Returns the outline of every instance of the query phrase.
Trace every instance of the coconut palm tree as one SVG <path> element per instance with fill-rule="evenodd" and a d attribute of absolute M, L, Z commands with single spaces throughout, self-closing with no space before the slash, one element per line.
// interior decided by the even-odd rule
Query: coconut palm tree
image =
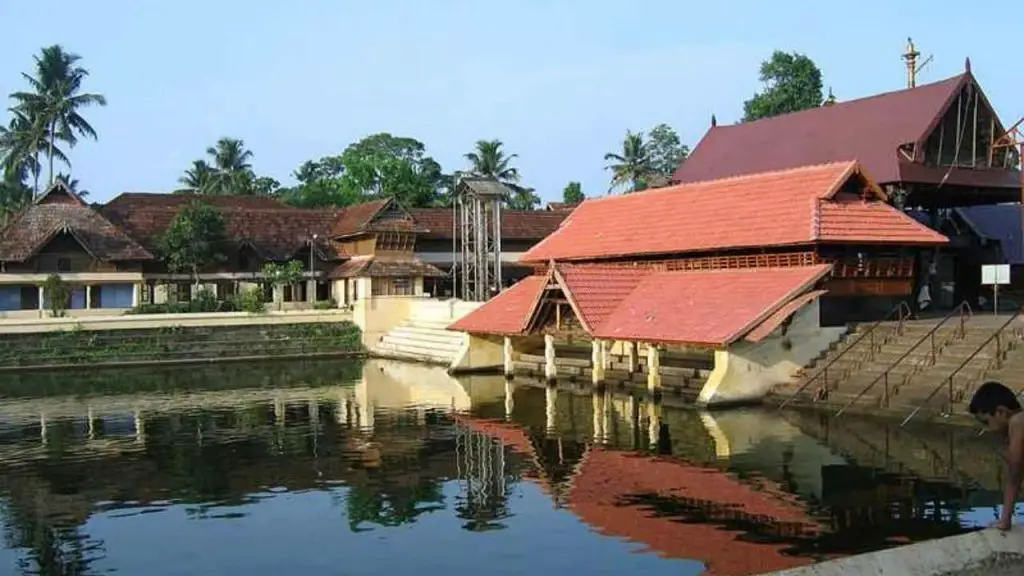
<path fill-rule="evenodd" d="M 81 188 L 79 180 L 66 173 L 60 172 L 55 179 L 64 183 L 70 191 L 77 195 L 80 198 L 86 198 L 90 193 L 89 191 Z"/>
<path fill-rule="evenodd" d="M 186 170 L 184 174 L 178 181 L 185 187 L 183 191 L 199 194 L 203 194 L 209 191 L 218 171 L 212 167 L 204 160 L 194 160 L 191 168 Z"/>
<path fill-rule="evenodd" d="M 246 194 L 250 193 L 250 185 L 253 175 L 251 161 L 253 154 L 251 150 L 247 150 L 242 139 L 223 137 L 213 146 L 209 147 L 206 152 L 210 159 L 209 164 L 213 169 L 208 186 L 202 193 L 217 195 Z"/>
<path fill-rule="evenodd" d="M 94 105 L 106 106 L 106 98 L 99 94 L 82 92 L 82 84 L 89 71 L 77 64 L 81 56 L 64 51 L 60 44 L 42 48 L 41 54 L 35 57 L 36 76 L 23 73 L 23 77 L 28 81 L 32 91 L 14 92 L 11 97 L 16 103 L 14 108 L 45 129 L 46 147 L 43 153 L 48 158 L 48 180 L 51 185 L 54 180 L 54 160 L 58 159 L 70 166 L 57 147 L 57 142 L 65 142 L 71 149 L 77 144 L 78 138 L 83 136 L 96 139 L 97 135 L 94 129 L 78 111 L 82 108 Z"/>
<path fill-rule="evenodd" d="M 606 162 L 611 162 L 605 167 L 612 172 L 610 192 L 620 188 L 629 187 L 627 192 L 634 192 L 646 188 L 645 178 L 652 173 L 651 161 L 649 148 L 642 132 L 634 133 L 628 130 L 623 141 L 621 153 L 607 153 L 604 158 Z"/>
<path fill-rule="evenodd" d="M 470 173 L 475 176 L 494 179 L 505 184 L 518 183 L 520 179 L 519 171 L 511 165 L 512 160 L 517 158 L 517 154 L 506 155 L 502 149 L 503 143 L 499 140 L 481 140 L 476 142 L 474 151 L 464 155 L 471 165 Z"/>
<path fill-rule="evenodd" d="M 24 176 L 31 174 L 33 178 L 33 189 L 34 193 L 39 193 L 39 180 L 42 168 L 39 158 L 48 148 L 48 143 L 45 126 L 40 122 L 28 114 L 20 110 L 11 109 L 12 117 L 8 127 L 0 126 L 0 167 L 7 171 L 13 171 Z M 67 163 L 67 158 L 59 148 L 54 147 L 53 151 L 55 158 Z"/>
<path fill-rule="evenodd" d="M 32 189 L 24 183 L 27 174 L 24 170 L 10 169 L 4 169 L 0 181 L 0 226 L 5 225 L 13 215 L 19 212 L 26 206 L 31 203 L 34 195 Z"/>

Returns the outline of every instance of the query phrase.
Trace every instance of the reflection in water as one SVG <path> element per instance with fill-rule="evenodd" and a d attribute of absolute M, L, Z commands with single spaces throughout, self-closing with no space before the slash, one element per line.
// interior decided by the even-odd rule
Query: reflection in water
<path fill-rule="evenodd" d="M 752 410 L 702 413 L 669 398 L 656 402 L 611 390 L 549 387 L 488 376 L 454 379 L 434 367 L 369 361 L 209 367 L 201 369 L 15 376 L 0 384 L 5 401 L 0 407 L 0 514 L 4 535 L 0 563 L 24 574 L 95 574 L 282 573 L 408 573 L 437 568 L 456 573 L 586 572 L 676 574 L 751 574 L 958 532 L 986 522 L 999 498 L 1000 460 L 984 438 L 943 429 L 904 430 L 875 421 L 846 418 L 834 423 L 815 414 Z"/>

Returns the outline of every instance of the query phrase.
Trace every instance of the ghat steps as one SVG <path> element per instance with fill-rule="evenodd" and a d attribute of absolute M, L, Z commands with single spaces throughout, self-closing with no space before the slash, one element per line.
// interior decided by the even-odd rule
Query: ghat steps
<path fill-rule="evenodd" d="M 919 406 L 943 383 L 948 384 L 952 374 L 953 410 L 960 410 L 973 391 L 983 380 L 998 379 L 1019 388 L 1024 382 L 1024 320 L 1017 318 L 1004 327 L 1010 316 L 981 315 L 965 317 L 962 333 L 959 317 L 953 317 L 942 323 L 941 319 L 908 320 L 903 323 L 885 322 L 872 329 L 872 324 L 859 324 L 801 372 L 796 383 L 776 388 L 773 394 L 779 397 L 790 397 L 807 384 L 796 400 L 839 407 L 857 398 L 856 403 L 867 408 L 892 408 L 908 412 Z M 928 403 L 928 409 L 945 410 L 949 408 L 950 389 L 944 387 Z"/>
<path fill-rule="evenodd" d="M 461 333 L 445 330 L 452 320 L 427 319 L 414 316 L 387 332 L 371 350 L 375 356 L 393 359 L 407 360 L 447 366 L 452 364 L 464 343 L 465 335 Z"/>

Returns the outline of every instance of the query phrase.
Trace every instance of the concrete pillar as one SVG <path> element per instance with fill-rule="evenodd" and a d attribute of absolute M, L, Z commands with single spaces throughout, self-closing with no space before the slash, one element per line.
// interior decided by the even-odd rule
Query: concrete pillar
<path fill-rule="evenodd" d="M 557 377 L 557 367 L 555 361 L 555 354 L 554 337 L 549 334 L 544 335 L 545 351 L 545 376 L 548 381 L 554 381 Z"/>
<path fill-rule="evenodd" d="M 613 412 L 614 407 L 613 403 L 614 399 L 610 389 L 605 389 L 602 400 L 601 413 L 602 442 L 606 444 L 616 436 L 612 428 L 615 423 Z"/>
<path fill-rule="evenodd" d="M 507 378 L 513 376 L 514 372 L 515 353 L 511 337 L 506 336 L 504 339 L 504 374 Z"/>
<path fill-rule="evenodd" d="M 141 299 L 141 292 L 143 285 L 137 283 L 133 285 L 131 306 L 134 308 L 140 305 Z"/>
<path fill-rule="evenodd" d="M 44 413 L 41 413 L 39 417 L 40 429 L 40 437 L 42 445 L 46 446 L 47 442 L 47 419 Z"/>
<path fill-rule="evenodd" d="M 88 439 L 91 440 L 95 439 L 95 420 L 93 410 L 90 406 L 87 410 L 87 417 Z"/>
<path fill-rule="evenodd" d="M 45 310 L 45 292 L 44 288 L 41 284 L 38 288 L 38 309 L 41 311 Z"/>
<path fill-rule="evenodd" d="M 349 423 L 349 401 L 346 392 L 342 391 L 339 395 L 339 400 L 336 415 L 337 424 L 346 425 Z"/>
<path fill-rule="evenodd" d="M 316 279 L 312 279 L 307 282 L 307 301 L 310 303 L 316 303 Z"/>
<path fill-rule="evenodd" d="M 286 408 L 283 400 L 279 398 L 275 398 L 273 402 L 273 408 L 275 419 L 276 424 L 279 426 L 284 426 L 286 421 Z"/>
<path fill-rule="evenodd" d="M 661 388 L 660 363 L 660 352 L 655 344 L 648 344 L 647 349 L 647 366 L 648 376 L 647 374 L 648 390 L 651 392 L 659 392 Z"/>
<path fill-rule="evenodd" d="M 511 418 L 514 410 L 514 397 L 515 385 L 512 380 L 505 380 L 505 415 L 507 419 Z"/>
<path fill-rule="evenodd" d="M 630 374 L 637 373 L 639 370 L 639 359 L 638 346 L 637 342 L 631 342 L 626 342 L 626 363 Z"/>
<path fill-rule="evenodd" d="M 546 429 L 549 434 L 554 434 L 557 429 L 557 386 L 549 385 L 546 389 Z"/>
<path fill-rule="evenodd" d="M 604 381 L 605 377 L 605 348 L 604 343 L 600 340 L 596 339 L 592 341 L 592 380 L 594 384 L 598 384 Z"/>

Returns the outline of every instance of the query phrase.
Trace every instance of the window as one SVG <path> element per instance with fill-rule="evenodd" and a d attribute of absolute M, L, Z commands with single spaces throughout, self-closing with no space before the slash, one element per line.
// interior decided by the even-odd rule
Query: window
<path fill-rule="evenodd" d="M 57 259 L 57 272 L 62 273 L 68 273 L 72 271 L 72 267 L 71 258 L 62 257 Z"/>

